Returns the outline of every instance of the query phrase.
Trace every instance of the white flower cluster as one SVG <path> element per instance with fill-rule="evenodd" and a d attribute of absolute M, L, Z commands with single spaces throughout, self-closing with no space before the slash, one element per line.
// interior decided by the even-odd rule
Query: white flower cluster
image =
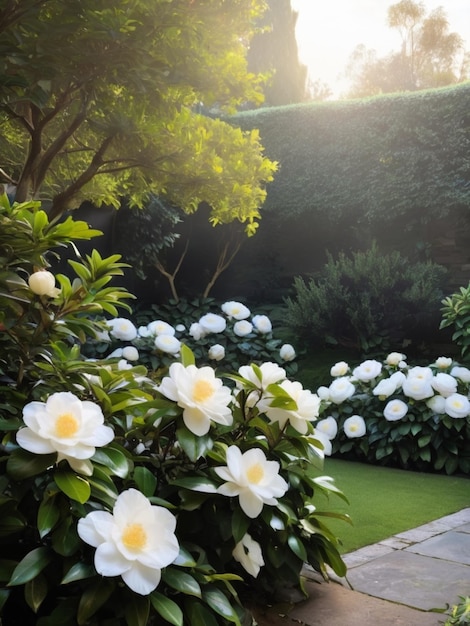
<path fill-rule="evenodd" d="M 384 363 L 374 360 L 366 360 L 352 370 L 346 362 L 342 361 L 335 364 L 329 371 L 334 379 L 328 387 L 322 386 L 316 391 L 326 406 L 339 405 L 359 394 L 369 393 L 386 402 L 383 411 L 384 418 L 389 421 L 401 420 L 419 402 L 424 402 L 426 406 L 437 415 L 447 415 L 456 419 L 470 417 L 469 387 L 470 379 L 470 370 L 457 364 L 449 357 L 440 357 L 430 366 L 409 366 L 406 361 L 406 356 L 398 352 L 391 352 L 386 358 Z M 366 425 L 362 416 L 354 415 L 344 421 L 344 433 L 350 438 L 363 436 L 366 432 Z M 324 430 L 331 434 L 334 429 L 330 426 Z"/>
<path fill-rule="evenodd" d="M 106 322 L 110 334 L 103 334 L 97 338 L 106 341 L 117 340 L 139 344 L 139 340 L 153 340 L 153 349 L 176 358 L 180 355 L 181 347 L 185 340 L 190 338 L 195 341 L 199 341 L 211 335 L 222 335 L 229 327 L 237 338 L 248 340 L 258 337 L 267 336 L 272 332 L 272 323 L 267 315 L 252 315 L 250 309 L 240 302 L 234 301 L 228 301 L 221 305 L 221 314 L 209 312 L 203 315 L 196 321 L 190 324 L 188 329 L 183 323 L 174 326 L 162 320 L 155 320 L 144 326 L 136 327 L 131 320 L 124 318 L 114 318 Z M 115 349 L 109 354 L 107 358 L 120 358 L 119 366 L 122 370 L 131 367 L 129 361 L 134 362 L 139 360 L 139 350 L 133 345 Z M 220 340 L 207 347 L 207 358 L 212 361 L 222 361 L 226 356 L 226 348 Z M 296 358 L 296 352 L 292 344 L 284 343 L 279 350 L 280 361 L 289 362 Z"/>

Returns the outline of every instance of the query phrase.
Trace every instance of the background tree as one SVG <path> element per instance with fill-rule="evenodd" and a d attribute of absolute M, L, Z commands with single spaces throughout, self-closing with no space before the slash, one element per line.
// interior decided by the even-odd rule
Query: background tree
<path fill-rule="evenodd" d="M 248 54 L 249 67 L 255 74 L 264 73 L 269 78 L 264 88 L 265 100 L 265 106 L 276 106 L 302 102 L 309 99 L 307 87 L 307 67 L 299 61 L 298 50 L 295 31 L 298 13 L 292 9 L 290 0 L 268 0 L 268 8 L 259 23 L 261 31 L 255 34 L 250 43 Z"/>
<path fill-rule="evenodd" d="M 462 38 L 456 33 L 449 32 L 449 23 L 444 10 L 440 7 L 434 10 L 427 15 L 423 4 L 407 0 L 402 0 L 388 8 L 388 25 L 392 28 L 397 29 L 401 37 L 401 50 L 379 58 L 375 50 L 369 50 L 363 45 L 358 46 L 351 56 L 347 71 L 353 85 L 349 95 L 353 97 L 360 97 L 382 93 L 408 91 L 445 86 L 461 82 L 467 79 L 469 75 L 468 55 L 465 51 Z"/>
<path fill-rule="evenodd" d="M 194 212 L 203 200 L 211 207 L 210 219 L 214 224 L 240 220 L 251 234 L 255 229 L 260 207 L 265 197 L 265 183 L 271 180 L 275 165 L 265 157 L 256 132 L 244 132 L 224 121 L 198 113 L 198 104 L 215 105 L 222 111 L 233 111 L 246 101 L 261 103 L 261 80 L 247 69 L 246 45 L 264 8 L 264 0 L 238 0 L 229 3 L 222 0 L 119 0 L 111 5 L 105 0 L 21 0 L 8 0 L 0 14 L 0 114 L 1 136 L 0 151 L 3 182 L 15 182 L 17 201 L 33 198 L 51 199 L 50 216 L 54 217 L 88 199 L 97 205 L 119 205 L 124 196 L 131 206 L 142 206 L 151 195 L 160 194 L 187 212 Z"/>

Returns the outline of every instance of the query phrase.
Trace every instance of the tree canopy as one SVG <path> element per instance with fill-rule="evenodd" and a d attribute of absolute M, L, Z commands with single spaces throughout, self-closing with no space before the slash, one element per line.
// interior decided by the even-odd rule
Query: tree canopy
<path fill-rule="evenodd" d="M 230 113 L 246 101 L 262 103 L 262 79 L 247 70 L 246 48 L 265 6 L 263 0 L 118 0 L 111 5 L 107 0 L 7 0 L 0 12 L 0 181 L 15 184 L 17 201 L 35 198 L 51 200 L 50 216 L 56 216 L 84 201 L 118 206 L 124 196 L 132 206 L 142 206 L 151 195 L 160 194 L 189 213 L 205 201 L 211 208 L 210 220 L 216 225 L 237 219 L 246 224 L 247 232 L 254 232 L 267 185 L 277 166 L 266 158 L 256 130 L 243 131 L 214 115 L 202 115 L 202 107 Z"/>
<path fill-rule="evenodd" d="M 388 8 L 388 27 L 398 30 L 401 38 L 401 49 L 379 58 L 375 50 L 368 49 L 363 45 L 358 46 L 351 56 L 347 71 L 352 80 L 352 88 L 349 95 L 353 97 L 361 97 L 383 93 L 411 91 L 445 86 L 462 82 L 469 78 L 469 57 L 465 50 L 462 38 L 456 33 L 450 32 L 448 19 L 444 10 L 440 7 L 427 14 L 423 3 L 410 0 L 402 0 Z"/>

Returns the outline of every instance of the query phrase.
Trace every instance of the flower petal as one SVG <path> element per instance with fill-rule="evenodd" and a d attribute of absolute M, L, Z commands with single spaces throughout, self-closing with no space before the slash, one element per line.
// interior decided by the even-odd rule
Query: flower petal
<path fill-rule="evenodd" d="M 36 454 L 49 454 L 56 451 L 56 449 L 49 440 L 44 439 L 40 437 L 28 427 L 19 429 L 16 437 L 18 445 L 27 450 Z"/>
<path fill-rule="evenodd" d="M 240 492 L 239 496 L 239 500 L 240 506 L 245 514 L 249 517 L 253 519 L 257 517 L 261 513 L 263 506 L 263 501 L 255 494 L 247 489 Z"/>
<path fill-rule="evenodd" d="M 111 530 L 114 524 L 113 517 L 111 514 L 105 511 L 95 511 L 88 514 L 85 518 L 81 518 L 78 522 L 77 531 L 81 539 L 86 543 L 94 547 L 98 546 L 110 536 Z"/>
<path fill-rule="evenodd" d="M 106 542 L 100 544 L 96 549 L 94 562 L 96 570 L 100 575 L 111 577 L 121 575 L 134 565 L 120 553 L 112 542 Z"/>
<path fill-rule="evenodd" d="M 147 567 L 137 562 L 135 562 L 129 569 L 121 574 L 123 580 L 131 590 L 140 595 L 148 595 L 157 588 L 161 578 L 161 570 Z"/>

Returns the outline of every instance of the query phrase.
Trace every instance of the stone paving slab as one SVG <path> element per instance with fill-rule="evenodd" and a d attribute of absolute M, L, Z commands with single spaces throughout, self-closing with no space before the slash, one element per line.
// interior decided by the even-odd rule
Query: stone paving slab
<path fill-rule="evenodd" d="M 457 531 L 449 531 L 431 538 L 423 542 L 407 547 L 406 551 L 412 552 L 423 555 L 454 562 L 470 565 L 470 538 L 467 532 L 461 532 Z"/>
<path fill-rule="evenodd" d="M 444 608 L 449 604 L 457 603 L 459 597 L 468 595 L 470 587 L 470 567 L 459 563 L 455 563 L 410 552 L 408 547 L 406 550 L 398 550 L 353 568 L 348 571 L 347 579 L 354 590 L 387 600 L 403 604 L 427 611 L 438 608 Z"/>
<path fill-rule="evenodd" d="M 259 626 L 410 626 L 442 626 L 446 616 L 438 613 L 424 612 L 413 608 L 383 600 L 350 590 L 335 582 L 321 583 L 308 582 L 306 586 L 309 596 L 308 600 L 295 605 L 276 605 L 271 607 L 255 610 L 254 615 Z"/>

